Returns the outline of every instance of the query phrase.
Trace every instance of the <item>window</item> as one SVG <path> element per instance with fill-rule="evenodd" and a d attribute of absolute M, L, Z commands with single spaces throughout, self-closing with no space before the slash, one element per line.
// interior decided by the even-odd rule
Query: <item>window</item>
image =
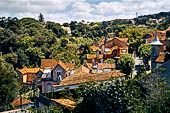
<path fill-rule="evenodd" d="M 47 92 L 51 92 L 52 91 L 52 87 L 51 83 L 48 83 L 47 86 Z"/>
<path fill-rule="evenodd" d="M 122 53 L 126 53 L 126 50 L 121 50 Z"/>
<path fill-rule="evenodd" d="M 61 76 L 61 72 L 59 70 L 56 75 L 57 75 L 57 77 Z"/>

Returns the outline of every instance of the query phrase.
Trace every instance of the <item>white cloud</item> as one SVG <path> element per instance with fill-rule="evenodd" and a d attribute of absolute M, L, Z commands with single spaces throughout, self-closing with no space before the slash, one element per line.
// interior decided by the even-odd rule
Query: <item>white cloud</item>
<path fill-rule="evenodd" d="M 71 20 L 75 20 L 79 21 L 83 20 L 88 21 L 96 21 L 111 20 L 117 18 L 134 18 L 137 11 L 139 15 L 150 14 L 156 13 L 164 11 L 170 11 L 170 4 L 169 0 L 119 0 L 113 1 L 115 0 L 95 0 L 92 2 L 89 0 L 0 0 L 0 16 L 15 16 L 20 18 L 25 17 L 31 17 L 38 18 L 39 12 L 43 13 L 45 20 L 48 20 L 58 22 L 66 22 L 66 21 L 70 22 Z"/>

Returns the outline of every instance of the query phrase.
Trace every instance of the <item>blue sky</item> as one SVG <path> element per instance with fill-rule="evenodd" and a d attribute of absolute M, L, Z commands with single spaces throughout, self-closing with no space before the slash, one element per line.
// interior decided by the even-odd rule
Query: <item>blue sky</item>
<path fill-rule="evenodd" d="M 152 14 L 164 11 L 170 11 L 170 4 L 169 0 L 0 0 L 0 16 L 5 16 L 5 17 L 9 16 L 21 18 L 26 17 L 32 17 L 37 19 L 40 12 L 41 13 L 43 14 L 46 21 L 53 21 L 63 23 L 63 22 L 78 21 L 84 20 L 87 21 L 100 21 L 111 20 L 119 18 L 134 18 L 137 11 L 139 16 L 140 15 Z"/>

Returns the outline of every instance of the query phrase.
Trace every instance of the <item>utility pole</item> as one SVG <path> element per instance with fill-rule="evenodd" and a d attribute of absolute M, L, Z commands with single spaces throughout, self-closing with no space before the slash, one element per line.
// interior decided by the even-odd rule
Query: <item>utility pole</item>
<path fill-rule="evenodd" d="M 22 110 L 22 95 L 21 97 L 22 94 L 20 89 L 20 107 Z"/>
<path fill-rule="evenodd" d="M 33 94 L 34 106 L 35 109 L 36 107 L 36 100 L 35 96 L 36 86 L 36 79 L 35 76 L 32 82 L 32 86 Z"/>
<path fill-rule="evenodd" d="M 136 18 L 138 18 L 138 12 L 136 12 Z"/>

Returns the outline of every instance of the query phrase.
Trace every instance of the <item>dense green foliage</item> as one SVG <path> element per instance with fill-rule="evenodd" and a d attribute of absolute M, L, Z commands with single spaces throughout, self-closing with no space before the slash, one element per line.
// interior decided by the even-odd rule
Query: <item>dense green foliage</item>
<path fill-rule="evenodd" d="M 150 44 L 141 44 L 143 45 L 139 46 L 138 51 L 140 55 L 143 59 L 143 63 L 145 66 L 147 70 L 149 67 L 149 62 L 151 58 L 151 48 L 152 48 Z"/>
<path fill-rule="evenodd" d="M 110 21 L 97 22 L 85 23 L 84 21 L 80 22 L 73 21 L 70 23 L 65 23 L 62 25 L 50 21 L 44 22 L 44 18 L 42 14 L 39 15 L 39 20 L 32 18 L 22 18 L 22 19 L 7 17 L 9 18 L 1 17 L 0 20 L 0 52 L 2 52 L 2 58 L 6 61 L 0 61 L 0 84 L 1 82 L 0 91 L 0 111 L 12 108 L 11 107 L 11 103 L 16 96 L 21 88 L 17 79 L 14 69 L 19 68 L 23 68 L 24 66 L 31 67 L 40 66 L 41 58 L 52 58 L 59 59 L 65 62 L 75 62 L 76 66 L 86 63 L 87 57 L 86 59 L 87 54 L 91 53 L 90 47 L 89 45 L 97 42 L 105 37 L 117 37 L 128 38 L 129 48 L 129 52 L 133 54 L 134 50 L 144 58 L 144 64 L 147 64 L 150 57 L 150 47 L 147 45 L 142 45 L 143 41 L 142 37 L 148 33 L 152 33 L 158 29 L 163 30 L 167 29 L 170 24 L 169 12 L 163 13 L 152 15 L 140 16 L 133 21 L 128 19 L 118 19 Z M 113 80 L 106 82 L 86 84 L 83 90 L 69 90 L 61 92 L 57 94 L 51 93 L 45 95 L 50 98 L 67 98 L 76 101 L 78 104 L 74 112 L 90 112 L 91 109 L 94 112 L 142 112 L 140 113 L 146 112 L 150 113 L 155 112 L 169 112 L 169 87 L 162 79 L 151 77 L 153 79 L 140 79 L 145 69 L 142 65 L 141 69 L 138 73 L 138 80 Z M 118 62 L 119 68 L 124 74 L 130 75 L 134 67 L 134 60 L 131 55 L 122 55 Z M 149 22 L 149 18 L 158 19 L 165 18 L 161 23 L 154 23 Z M 71 34 L 62 28 L 63 26 L 71 28 Z M 57 111 L 57 107 L 51 107 L 51 112 Z M 113 63 L 113 60 L 106 60 L 107 63 Z M 166 60 L 170 58 L 167 53 Z M 58 111 L 63 112 L 62 108 Z M 166 36 L 169 36 L 168 32 Z"/>
<path fill-rule="evenodd" d="M 170 91 L 169 89 L 170 87 L 166 82 L 158 73 L 160 73 L 162 69 L 157 69 L 156 71 L 150 74 L 146 75 L 146 74 L 137 79 L 122 80 L 120 79 L 113 79 L 109 81 L 94 83 L 89 83 L 85 85 L 85 89 L 82 96 L 83 98 L 82 102 L 77 105 L 73 112 L 78 113 L 85 113 L 89 112 L 98 113 L 104 113 L 102 112 L 109 113 L 113 112 L 116 113 L 166 113 L 164 112 L 169 113 L 170 111 L 170 106 L 169 108 L 170 102 L 170 97 L 169 95 Z"/>
<path fill-rule="evenodd" d="M 135 111 L 133 110 L 138 111 L 138 109 L 142 107 L 140 100 L 144 99 L 145 97 L 143 89 L 140 84 L 139 85 L 136 81 L 130 80 L 131 81 L 117 80 L 110 80 L 110 81 L 98 83 L 91 83 L 86 85 L 85 88 L 83 96 L 83 101 L 75 108 L 74 112 L 83 113 L 91 112 L 96 113 L 104 112 L 109 113 L 113 112 L 117 113 L 117 112 L 121 113 Z"/>
<path fill-rule="evenodd" d="M 126 74 L 127 76 L 131 74 L 132 74 L 134 66 L 135 66 L 135 61 L 132 55 L 128 54 L 124 54 L 122 55 L 121 55 L 118 61 L 118 67 L 121 71 L 122 72 Z"/>
<path fill-rule="evenodd" d="M 87 51 L 90 43 L 97 43 L 101 39 L 105 37 L 119 37 L 128 38 L 129 46 L 129 52 L 131 53 L 135 51 L 138 53 L 138 48 L 143 42 L 142 38 L 145 34 L 153 32 L 157 29 L 146 25 L 148 27 L 143 27 L 137 26 L 143 24 L 138 21 L 143 18 L 147 18 L 147 22 L 149 18 L 152 18 L 152 15 L 147 17 L 143 16 L 138 18 L 134 22 L 129 19 L 117 19 L 109 21 L 97 22 L 91 22 L 86 23 L 85 21 L 79 22 L 75 21 L 71 21 L 71 23 L 65 23 L 62 25 L 58 23 L 52 22 L 50 21 L 44 22 L 44 16 L 40 13 L 38 21 L 33 18 L 22 18 L 22 19 L 7 17 L 9 18 L 1 17 L 0 20 L 0 51 L 3 55 L 7 62 L 13 64 L 14 68 L 21 68 L 25 66 L 30 67 L 40 66 L 40 60 L 43 58 L 54 58 L 63 60 L 66 62 L 70 62 L 74 61 L 78 65 L 82 64 L 86 62 L 86 54 L 90 53 L 90 51 L 82 52 L 82 49 L 79 49 L 80 47 L 85 46 Z M 169 17 L 168 14 L 170 13 L 160 13 L 159 16 L 153 16 L 153 18 Z M 71 31 L 71 35 L 61 27 L 70 27 Z M 164 19 L 168 22 L 167 18 Z"/>
<path fill-rule="evenodd" d="M 20 86 L 19 83 L 19 79 L 17 79 L 16 73 L 13 68 L 12 65 L 9 64 L 5 62 L 1 59 L 0 60 L 0 84 L 1 82 L 0 89 L 0 111 L 11 109 L 12 107 L 11 103 L 14 99 L 19 93 Z"/>
<path fill-rule="evenodd" d="M 134 27 L 130 26 L 132 27 L 127 27 L 124 31 L 119 33 L 119 36 L 123 38 L 125 37 L 128 38 L 129 46 L 129 52 L 131 53 L 135 51 L 138 52 L 138 50 L 139 46 L 143 43 L 143 39 L 142 39 L 144 35 L 148 34 L 146 33 L 151 33 L 155 31 L 155 29 L 151 29 L 139 27 L 138 28 Z"/>

